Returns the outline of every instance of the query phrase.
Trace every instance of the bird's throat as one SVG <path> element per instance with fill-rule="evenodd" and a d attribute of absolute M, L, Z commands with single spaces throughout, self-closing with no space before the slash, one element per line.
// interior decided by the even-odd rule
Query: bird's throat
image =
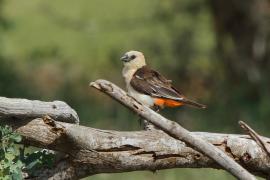
<path fill-rule="evenodd" d="M 126 85 L 129 84 L 130 84 L 130 82 L 134 74 L 137 70 L 137 68 L 134 68 L 124 67 L 122 71 L 122 76 L 124 77 Z"/>

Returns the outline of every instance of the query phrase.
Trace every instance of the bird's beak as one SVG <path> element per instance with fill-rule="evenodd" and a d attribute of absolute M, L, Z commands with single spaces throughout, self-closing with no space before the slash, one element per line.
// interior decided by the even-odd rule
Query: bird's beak
<path fill-rule="evenodd" d="M 123 62 L 128 62 L 129 60 L 129 56 L 125 54 L 125 55 L 120 58 L 120 60 L 125 61 Z"/>

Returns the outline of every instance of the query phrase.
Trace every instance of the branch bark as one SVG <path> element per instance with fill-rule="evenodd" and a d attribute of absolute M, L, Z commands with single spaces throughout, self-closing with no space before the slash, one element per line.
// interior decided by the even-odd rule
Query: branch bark
<path fill-rule="evenodd" d="M 67 113 L 66 108 L 60 108 L 58 113 L 53 112 L 47 102 L 39 102 L 38 104 L 46 103 L 47 110 L 40 113 L 40 106 L 25 107 L 25 100 L 15 99 L 6 99 L 0 102 L 1 115 L 0 122 L 12 126 L 16 131 L 22 135 L 24 144 L 53 150 L 66 154 L 68 157 L 56 163 L 54 169 L 41 169 L 38 179 L 77 179 L 100 173 L 115 173 L 142 170 L 146 170 L 155 171 L 160 169 L 179 168 L 212 168 L 223 169 L 217 163 L 187 145 L 183 142 L 169 136 L 162 131 L 158 130 L 127 132 L 100 130 L 68 123 L 55 121 L 48 116 L 43 116 L 50 114 L 60 120 L 70 122 L 74 122 L 73 116 L 62 116 Z M 266 153 L 248 136 L 223 134 L 205 133 L 190 133 L 193 137 L 203 139 L 218 148 L 255 175 L 267 178 L 270 174 L 270 160 Z M 265 143 L 270 144 L 270 138 L 260 137 Z M 130 100 L 135 102 L 134 107 L 140 109 L 140 104 L 136 104 L 135 100 Z M 122 96 L 123 100 L 131 97 Z M 32 119 L 37 116 L 44 118 Z M 19 108 L 24 110 L 18 110 L 20 113 L 15 113 Z M 19 103 L 15 105 L 11 102 Z"/>
<path fill-rule="evenodd" d="M 239 121 L 239 124 L 241 128 L 245 130 L 256 143 L 266 152 L 269 157 L 270 157 L 270 150 L 267 143 L 265 142 L 264 141 L 256 131 L 254 130 L 244 122 L 243 121 Z"/>
<path fill-rule="evenodd" d="M 76 112 L 68 105 L 65 102 L 61 101 L 46 102 L 35 100 L 20 99 L 14 98 L 10 98 L 0 97 L 0 119 L 8 121 L 9 120 L 20 119 L 18 120 L 25 119 L 31 119 L 41 117 L 48 115 L 54 119 L 58 121 L 66 122 L 70 123 L 74 123 L 78 124 L 79 122 L 79 118 Z"/>
<path fill-rule="evenodd" d="M 115 99 L 135 112 L 141 117 L 146 119 L 150 122 L 171 136 L 179 140 L 181 140 L 187 143 L 192 147 L 208 156 L 210 158 L 214 160 L 226 170 L 239 179 L 248 180 L 255 180 L 256 178 L 242 167 L 238 164 L 231 158 L 226 155 L 222 151 L 211 144 L 197 137 L 195 137 L 188 131 L 175 122 L 169 120 L 158 114 L 149 108 L 141 104 L 126 94 L 127 93 L 112 83 L 105 80 L 98 80 L 90 84 L 90 86 L 94 87 L 102 92 L 103 92 Z"/>
<path fill-rule="evenodd" d="M 161 131 L 144 131 L 124 132 L 103 130 L 61 122 L 55 122 L 51 120 L 42 119 L 38 118 L 18 126 L 17 122 L 8 121 L 14 129 L 24 137 L 24 144 L 53 150 L 63 152 L 69 155 L 69 158 L 59 163 L 51 170 L 48 169 L 41 172 L 39 178 L 42 179 L 56 178 L 61 177 L 61 179 L 77 179 L 101 173 L 114 173 L 144 170 L 157 171 L 155 170 L 174 168 L 211 168 L 222 169 L 222 167 L 204 155 L 188 146 L 183 142 L 173 138 Z M 262 177 L 266 177 L 270 175 L 270 160 L 266 153 L 248 136 L 244 135 L 235 135 L 198 132 L 192 132 L 192 136 L 202 139 L 210 143 L 235 160 L 254 174 Z M 266 142 L 270 145 L 270 138 L 261 137 Z"/>

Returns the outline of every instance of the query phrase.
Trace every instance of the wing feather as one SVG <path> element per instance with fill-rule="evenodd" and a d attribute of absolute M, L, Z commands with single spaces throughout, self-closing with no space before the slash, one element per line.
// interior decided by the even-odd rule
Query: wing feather
<path fill-rule="evenodd" d="M 131 80 L 131 86 L 137 91 L 144 94 L 149 95 L 153 97 L 170 99 L 185 103 L 186 104 L 197 107 L 198 108 L 206 108 L 206 106 L 204 105 L 188 99 L 180 93 L 177 89 L 172 86 L 172 81 L 167 79 L 159 73 L 158 72 L 151 69 L 146 66 L 144 66 L 136 71 Z"/>
<path fill-rule="evenodd" d="M 172 81 L 167 79 L 159 73 L 158 72 L 151 69 L 146 66 L 144 66 L 136 71 L 131 80 L 131 86 L 137 91 L 141 93 L 149 95 L 155 97 L 171 99 L 177 100 L 181 100 L 184 98 L 183 97 L 180 92 L 175 89 L 172 85 Z"/>

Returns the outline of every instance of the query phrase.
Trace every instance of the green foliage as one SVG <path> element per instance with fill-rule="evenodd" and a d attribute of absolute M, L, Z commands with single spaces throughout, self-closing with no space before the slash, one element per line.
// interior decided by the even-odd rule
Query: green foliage
<path fill-rule="evenodd" d="M 17 180 L 22 179 L 22 170 L 23 170 L 32 176 L 35 176 L 38 169 L 45 167 L 47 168 L 51 168 L 53 164 L 54 160 L 54 156 L 46 150 L 37 151 L 30 153 L 25 153 L 25 147 L 21 148 L 15 143 L 20 143 L 22 139 L 20 135 L 12 131 L 12 129 L 8 126 L 3 126 L 5 127 L 0 126 L 0 138 L 1 142 L 0 157 L 1 161 L 0 162 L 0 179 L 13 179 Z"/>
<path fill-rule="evenodd" d="M 21 136 L 14 132 L 13 132 L 11 128 L 7 126 L 3 127 L 0 126 L 0 138 L 1 142 L 0 157 L 1 161 L 0 162 L 0 177 L 3 177 L 3 179 L 22 179 L 22 172 L 23 164 L 21 160 L 19 159 L 20 155 L 20 153 L 18 149 L 15 145 L 15 143 L 19 143 L 21 140 Z"/>
<path fill-rule="evenodd" d="M 25 168 L 28 173 L 32 176 L 34 176 L 38 175 L 36 171 L 42 168 L 52 168 L 54 160 L 54 155 L 46 150 L 42 150 L 40 151 L 36 151 L 32 153 L 27 153 L 22 160 L 22 161 L 25 165 Z"/>

